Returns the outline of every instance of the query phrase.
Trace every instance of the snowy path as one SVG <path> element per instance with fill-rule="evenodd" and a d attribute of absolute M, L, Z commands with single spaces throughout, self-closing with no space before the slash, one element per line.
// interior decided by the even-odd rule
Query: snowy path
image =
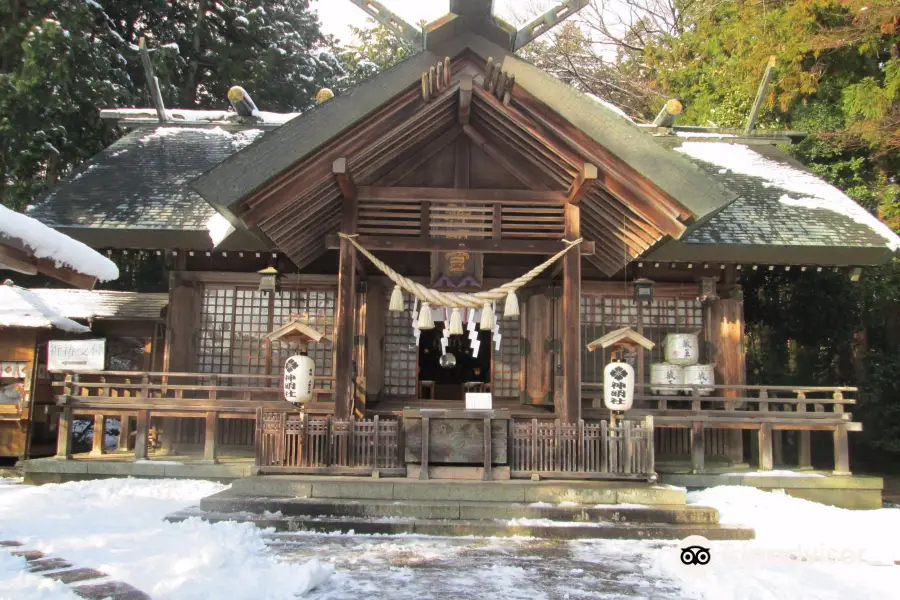
<path fill-rule="evenodd" d="M 537 539 L 469 538 L 329 536 L 299 534 L 280 537 L 273 549 L 286 559 L 304 561 L 313 556 L 332 555 L 337 573 L 309 595 L 309 599 L 330 600 L 355 598 L 405 600 L 436 598 L 463 600 L 487 598 L 509 600 L 605 598 L 652 598 L 656 600 L 680 599 L 686 597 L 662 575 L 648 577 L 653 557 L 663 545 L 652 542 L 600 541 L 569 542 Z"/>
<path fill-rule="evenodd" d="M 749 488 L 723 487 L 689 494 L 689 501 L 719 508 L 722 522 L 756 527 L 757 539 L 749 542 L 710 542 L 712 558 L 708 566 L 683 566 L 679 559 L 679 543 L 598 540 L 567 542 L 545 540 L 313 535 L 278 536 L 241 523 L 210 524 L 194 519 L 177 524 L 163 521 L 165 515 L 198 503 L 200 497 L 225 489 L 222 485 L 203 481 L 112 479 L 30 487 L 0 477 L 0 539 L 17 539 L 28 549 L 63 557 L 80 567 L 97 569 L 150 594 L 154 600 L 287 599 L 302 596 L 318 600 L 370 598 L 451 600 L 488 597 L 492 600 L 614 598 L 737 600 L 795 600 L 894 599 L 900 584 L 900 508 L 852 512 Z M 0 550 L 0 600 L 75 600 L 71 587 L 25 571 L 25 560 Z"/>

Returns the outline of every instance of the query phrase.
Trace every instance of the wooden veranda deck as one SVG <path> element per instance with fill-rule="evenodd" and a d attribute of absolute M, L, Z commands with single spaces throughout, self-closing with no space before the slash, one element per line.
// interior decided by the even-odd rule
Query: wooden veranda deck
<path fill-rule="evenodd" d="M 147 459 L 150 416 L 204 418 L 204 460 L 216 462 L 219 419 L 256 419 L 257 466 L 278 470 L 287 467 L 325 472 L 336 468 L 366 471 L 389 469 L 385 474 L 398 474 L 402 468 L 402 408 L 459 408 L 440 401 L 387 400 L 379 404 L 371 419 L 334 420 L 333 378 L 316 378 L 316 400 L 304 406 L 304 416 L 281 400 L 280 376 L 230 374 L 124 372 L 103 371 L 68 375 L 54 384 L 62 393 L 56 399 L 63 409 L 60 421 L 57 458 L 71 458 L 72 420 L 89 415 L 101 426 L 110 415 L 137 419 L 134 460 Z M 515 477 L 533 473 L 569 477 L 592 473 L 644 475 L 652 473 L 654 458 L 671 441 L 664 432 L 683 431 L 693 472 L 703 472 L 710 446 L 720 447 L 722 452 L 735 452 L 725 443 L 730 433 L 746 429 L 758 432 L 760 470 L 773 469 L 773 436 L 779 431 L 798 431 L 799 468 L 811 467 L 810 436 L 811 431 L 832 431 L 834 441 L 835 473 L 849 473 L 847 434 L 862 428 L 844 408 L 856 402 L 848 396 L 856 387 L 703 385 L 653 386 L 690 394 L 665 396 L 646 393 L 649 386 L 639 385 L 634 408 L 627 415 L 626 428 L 647 447 L 620 447 L 627 433 L 613 429 L 605 408 L 585 408 L 581 421 L 569 424 L 558 422 L 550 407 L 503 405 L 501 400 L 495 408 L 510 409 L 509 443 L 510 467 Z M 582 383 L 582 402 L 602 406 L 602 383 Z M 589 441 L 594 430 L 606 432 L 594 450 Z M 95 436 L 95 454 L 102 454 L 102 436 Z M 382 447 L 392 435 L 396 441 L 390 448 Z M 266 436 L 276 435 L 264 442 L 261 428 L 267 426 Z M 743 449 L 740 455 L 731 462 L 742 463 Z M 281 423 L 276 432 L 271 424 Z M 541 442 L 533 441 L 537 431 Z"/>

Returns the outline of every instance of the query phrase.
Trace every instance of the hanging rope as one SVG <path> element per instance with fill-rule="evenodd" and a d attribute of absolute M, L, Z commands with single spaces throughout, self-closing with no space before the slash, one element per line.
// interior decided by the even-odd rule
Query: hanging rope
<path fill-rule="evenodd" d="M 521 276 L 499 287 L 486 291 L 471 293 L 443 292 L 429 288 L 410 280 L 399 274 L 364 248 L 354 239 L 358 236 L 339 233 L 340 237 L 347 240 L 365 256 L 381 271 L 398 286 L 423 302 L 427 302 L 433 305 L 454 308 L 481 308 L 486 304 L 499 301 L 528 283 L 539 275 L 567 252 L 581 243 L 583 238 L 572 241 L 568 240 L 561 240 L 567 246 L 552 257 Z"/>

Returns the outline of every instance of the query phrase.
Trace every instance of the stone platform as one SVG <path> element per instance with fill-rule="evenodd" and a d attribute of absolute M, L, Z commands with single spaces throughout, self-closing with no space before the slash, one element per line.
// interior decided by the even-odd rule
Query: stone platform
<path fill-rule="evenodd" d="M 846 475 L 835 475 L 828 471 L 757 471 L 749 470 L 714 473 L 660 473 L 660 481 L 667 484 L 693 489 L 700 489 L 723 485 L 748 486 L 768 491 L 778 490 L 792 496 L 843 508 L 854 509 L 877 509 L 882 507 L 882 494 L 884 482 L 881 477 Z"/>
<path fill-rule="evenodd" d="M 753 529 L 718 525 L 718 512 L 713 508 L 685 505 L 685 489 L 667 485 L 615 482 L 504 481 L 500 482 L 454 481 L 426 481 L 403 479 L 366 479 L 343 477 L 259 476 L 236 480 L 230 489 L 203 499 L 198 507 L 168 516 L 173 522 L 195 516 L 211 521 L 240 520 L 284 532 L 306 531 L 383 534 L 417 534 L 451 536 L 524 536 L 563 539 L 594 538 L 623 539 L 682 539 L 690 535 L 702 535 L 710 539 L 752 539 Z"/>
<path fill-rule="evenodd" d="M 227 483 L 251 475 L 254 463 L 253 453 L 237 451 L 220 454 L 220 459 L 214 464 L 204 461 L 202 454 L 151 454 L 148 460 L 134 461 L 131 453 L 113 453 L 96 456 L 77 454 L 70 461 L 51 458 L 30 459 L 20 463 L 25 484 L 61 483 L 71 481 L 116 477 L 173 478 L 205 479 Z"/>

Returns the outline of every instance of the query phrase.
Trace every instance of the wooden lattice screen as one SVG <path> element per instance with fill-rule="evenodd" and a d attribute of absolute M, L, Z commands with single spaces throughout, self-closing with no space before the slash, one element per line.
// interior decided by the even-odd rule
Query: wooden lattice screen
<path fill-rule="evenodd" d="M 198 368 L 201 372 L 218 373 L 278 374 L 285 359 L 300 349 L 297 345 L 284 342 L 269 343 L 265 338 L 267 334 L 294 315 L 301 314 L 314 327 L 329 336 L 333 336 L 336 293 L 334 289 L 293 289 L 270 294 L 250 288 L 232 287 L 207 287 L 204 291 L 198 352 Z M 309 355 L 316 363 L 316 376 L 329 377 L 333 374 L 333 351 L 330 339 L 324 339 L 318 343 L 309 345 Z M 246 385 L 236 380 L 236 385 Z"/>
<path fill-rule="evenodd" d="M 520 393 L 521 348 L 520 335 L 521 326 L 519 318 L 503 318 L 501 315 L 499 319 L 501 339 L 500 350 L 493 353 L 492 391 L 495 397 L 505 397 L 519 399 Z"/>
<path fill-rule="evenodd" d="M 418 358 L 418 349 L 415 344 L 411 317 L 413 306 L 413 300 L 410 296 L 405 294 L 405 309 L 402 313 L 385 311 L 384 344 L 383 358 L 384 366 L 384 391 L 387 396 L 416 397 Z M 388 288 L 386 292 L 388 304 L 392 290 Z"/>
<path fill-rule="evenodd" d="M 664 342 L 667 334 L 683 332 L 692 333 L 703 329 L 703 311 L 701 303 L 695 299 L 672 298 L 658 298 L 649 303 L 636 303 L 632 298 L 621 296 L 581 295 L 581 317 L 582 339 L 587 343 L 621 327 L 631 327 L 656 343 L 656 347 L 651 351 L 644 351 L 644 360 L 635 362 L 639 381 L 649 382 L 650 374 L 649 364 L 664 361 Z M 610 358 L 602 348 L 590 353 L 582 347 L 582 382 L 602 382 L 603 369 Z M 702 334 L 700 335 L 701 357 L 705 357 Z"/>

